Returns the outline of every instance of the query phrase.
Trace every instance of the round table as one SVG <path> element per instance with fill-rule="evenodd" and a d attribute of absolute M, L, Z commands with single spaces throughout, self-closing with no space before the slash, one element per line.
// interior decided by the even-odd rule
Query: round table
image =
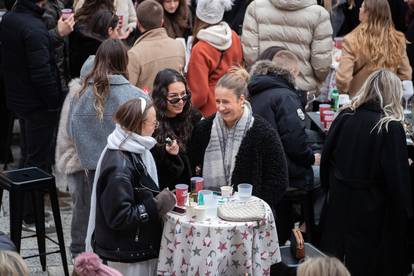
<path fill-rule="evenodd" d="M 158 274 L 167 276 L 190 275 L 200 276 L 225 275 L 270 275 L 270 266 L 275 263 L 280 262 L 281 258 L 274 217 L 270 207 L 264 202 L 266 209 L 266 215 L 263 220 L 250 222 L 235 222 L 225 221 L 218 218 L 208 219 L 202 222 L 198 222 L 186 215 L 179 215 L 171 212 L 167 214 L 164 226 L 158 265 Z"/>

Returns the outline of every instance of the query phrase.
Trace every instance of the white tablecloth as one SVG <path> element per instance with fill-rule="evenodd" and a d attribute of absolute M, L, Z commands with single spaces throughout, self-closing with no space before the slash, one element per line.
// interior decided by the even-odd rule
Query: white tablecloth
<path fill-rule="evenodd" d="M 197 222 L 185 215 L 181 216 L 173 213 L 168 213 L 164 227 L 158 264 L 158 274 L 175 276 L 182 275 L 208 276 L 219 275 L 227 275 L 231 276 L 242 275 L 270 275 L 270 265 L 281 261 L 279 246 L 274 217 L 270 208 L 265 202 L 266 210 L 266 218 L 259 222 L 232 222 L 224 221 L 218 218 L 210 219 L 203 222 Z"/>

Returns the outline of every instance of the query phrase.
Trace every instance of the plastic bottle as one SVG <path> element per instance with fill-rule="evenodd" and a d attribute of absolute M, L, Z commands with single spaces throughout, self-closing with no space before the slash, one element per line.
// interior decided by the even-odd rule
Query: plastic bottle
<path fill-rule="evenodd" d="M 331 104 L 332 110 L 336 112 L 338 110 L 339 106 L 339 93 L 337 89 L 336 88 L 332 90 L 331 99 Z"/>

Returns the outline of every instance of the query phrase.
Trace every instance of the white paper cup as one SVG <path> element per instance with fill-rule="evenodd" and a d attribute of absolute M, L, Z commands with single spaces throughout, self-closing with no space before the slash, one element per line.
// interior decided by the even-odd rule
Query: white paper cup
<path fill-rule="evenodd" d="M 348 94 L 341 94 L 339 95 L 338 104 L 340 107 L 348 104 L 351 102 L 350 98 Z"/>
<path fill-rule="evenodd" d="M 194 213 L 196 221 L 201 222 L 205 220 L 206 218 L 207 208 L 204 206 L 197 206 L 195 207 L 194 208 Z"/>

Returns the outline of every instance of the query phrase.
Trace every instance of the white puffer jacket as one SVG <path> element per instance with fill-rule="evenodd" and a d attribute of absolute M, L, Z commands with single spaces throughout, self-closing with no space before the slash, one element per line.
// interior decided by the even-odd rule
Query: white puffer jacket
<path fill-rule="evenodd" d="M 322 7 L 318 5 L 316 0 L 255 0 L 248 6 L 243 24 L 242 41 L 244 56 L 247 65 L 252 65 L 262 52 L 271 46 L 281 46 L 295 53 L 301 61 L 301 72 L 296 82 L 299 89 L 307 91 L 316 91 L 320 83 L 325 80 L 331 64 L 332 44 L 332 28 L 329 13 Z"/>

